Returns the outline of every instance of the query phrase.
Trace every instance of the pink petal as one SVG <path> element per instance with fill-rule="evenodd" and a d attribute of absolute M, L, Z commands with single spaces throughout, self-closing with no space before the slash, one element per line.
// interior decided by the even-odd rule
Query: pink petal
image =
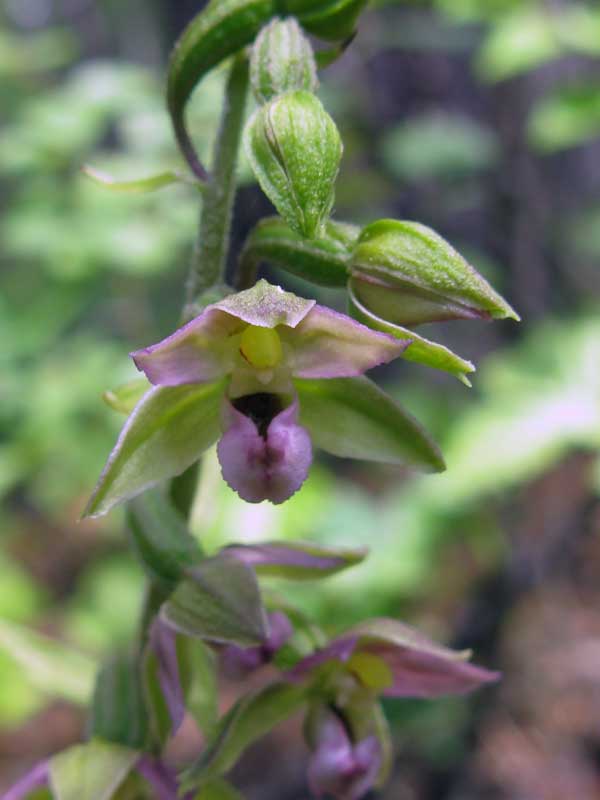
<path fill-rule="evenodd" d="M 210 305 L 204 312 L 161 342 L 130 354 L 137 368 L 144 373 L 150 382 L 156 385 L 173 386 L 190 383 L 200 383 L 212 381 L 229 373 L 233 365 L 233 350 L 228 338 L 246 327 L 239 319 Z"/>
<path fill-rule="evenodd" d="M 267 499 L 276 504 L 284 502 L 296 492 L 306 479 L 312 460 L 312 447 L 309 435 L 306 430 L 297 424 L 298 406 L 297 400 L 272 419 L 263 437 L 254 422 L 226 401 L 225 425 L 227 429 L 218 444 L 217 452 L 225 481 L 246 501 L 256 503 Z"/>
<path fill-rule="evenodd" d="M 472 664 L 466 660 L 453 657 L 445 657 L 431 653 L 397 647 L 387 644 L 369 644 L 360 650 L 380 657 L 391 670 L 393 677 L 393 685 L 383 690 L 382 694 L 389 697 L 433 698 L 450 694 L 462 694 L 470 692 L 486 684 L 499 681 L 500 673 L 490 671 Z"/>
<path fill-rule="evenodd" d="M 292 372 L 294 376 L 302 378 L 322 378 L 355 377 L 380 364 L 386 363 L 400 356 L 409 345 L 410 341 L 401 341 L 387 334 L 376 332 L 344 315 L 325 307 L 316 305 L 287 337 L 291 346 Z"/>

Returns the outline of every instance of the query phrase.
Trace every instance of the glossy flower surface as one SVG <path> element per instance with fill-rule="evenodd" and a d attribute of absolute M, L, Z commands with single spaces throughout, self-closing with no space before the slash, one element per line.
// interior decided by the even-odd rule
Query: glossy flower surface
<path fill-rule="evenodd" d="M 216 441 L 224 479 L 246 501 L 279 503 L 289 498 L 304 482 L 312 461 L 313 443 L 336 455 L 397 463 L 411 463 L 433 471 L 445 468 L 439 452 L 416 421 L 362 375 L 365 371 L 400 356 L 409 344 L 383 333 L 376 332 L 342 314 L 261 281 L 254 287 L 210 305 L 195 319 L 158 344 L 132 353 L 133 360 L 153 386 L 136 405 L 104 470 L 86 513 L 94 516 L 189 467 Z"/>

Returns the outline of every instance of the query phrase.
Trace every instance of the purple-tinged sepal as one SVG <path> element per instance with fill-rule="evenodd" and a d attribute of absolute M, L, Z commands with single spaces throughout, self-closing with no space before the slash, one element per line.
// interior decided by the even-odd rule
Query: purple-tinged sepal
<path fill-rule="evenodd" d="M 472 664 L 467 660 L 471 653 L 454 651 L 436 643 L 414 629 L 395 620 L 383 618 L 368 621 L 350 629 L 323 648 L 299 662 L 287 675 L 293 682 L 316 679 L 325 667 L 329 673 L 333 665 L 343 675 L 350 675 L 366 689 L 387 697 L 433 698 L 451 694 L 464 694 L 499 680 L 500 674 Z"/>
<path fill-rule="evenodd" d="M 268 635 L 263 645 L 258 647 L 242 648 L 236 645 L 230 645 L 224 648 L 221 654 L 221 660 L 223 671 L 230 679 L 238 680 L 271 662 L 279 650 L 289 641 L 293 634 L 293 627 L 287 615 L 280 611 L 275 611 L 268 614 Z"/>
<path fill-rule="evenodd" d="M 278 411 L 278 396 L 264 393 L 256 393 L 225 404 L 223 425 L 225 432 L 219 442 L 217 450 L 224 480 L 247 502 L 256 503 L 266 500 L 278 505 L 288 499 L 301 487 L 307 477 L 312 460 L 312 449 L 310 437 L 306 429 L 298 424 L 298 401 Z"/>
<path fill-rule="evenodd" d="M 347 549 L 343 548 L 330 548 L 310 543 L 297 541 L 283 542 L 272 541 L 253 545 L 233 544 L 223 550 L 253 568 L 258 576 L 267 576 L 297 580 L 310 580 L 328 576 L 358 564 L 366 557 L 368 551 L 364 548 Z"/>
<path fill-rule="evenodd" d="M 384 219 L 366 226 L 360 234 L 349 263 L 350 279 L 349 288 L 358 302 L 379 319 L 400 326 L 411 326 L 436 321 L 459 319 L 519 318 L 514 310 L 454 248 L 433 230 L 419 223 Z"/>

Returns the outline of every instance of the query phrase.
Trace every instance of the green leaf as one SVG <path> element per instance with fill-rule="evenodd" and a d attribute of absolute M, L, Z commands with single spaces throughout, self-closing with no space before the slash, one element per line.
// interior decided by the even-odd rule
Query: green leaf
<path fill-rule="evenodd" d="M 243 800 L 243 796 L 229 783 L 222 779 L 215 779 L 204 785 L 196 796 L 194 800 Z"/>
<path fill-rule="evenodd" d="M 166 171 L 147 178 L 127 181 L 120 181 L 109 175 L 86 164 L 82 169 L 83 173 L 89 178 L 97 184 L 111 191 L 118 193 L 146 193 L 156 191 L 170 185 L 177 183 L 193 183 L 181 173 L 171 170 Z M 202 186 L 197 182 L 192 182 L 197 186 Z"/>
<path fill-rule="evenodd" d="M 294 91 L 276 98 L 268 104 L 257 109 L 246 125 L 244 133 L 244 145 L 247 157 L 261 187 L 290 227 L 300 235 L 309 238 L 319 237 L 334 201 L 334 188 L 343 148 L 337 127 L 316 96 L 306 91 Z"/>
<path fill-rule="evenodd" d="M 84 705 L 88 703 L 92 692 L 97 665 L 89 658 L 64 644 L 5 620 L 0 620 L 0 649 L 4 650 L 22 669 L 35 687 L 53 697 L 59 696 L 73 703 Z"/>
<path fill-rule="evenodd" d="M 139 753 L 128 748 L 94 739 L 88 743 L 73 747 L 53 757 L 50 762 L 50 783 L 55 800 L 110 800 L 123 782 L 139 757 Z"/>
<path fill-rule="evenodd" d="M 215 736 L 198 761 L 189 768 L 183 775 L 182 791 L 187 791 L 228 772 L 235 764 L 240 756 L 246 748 L 277 725 L 300 709 L 306 698 L 306 687 L 274 682 L 256 693 L 243 698 L 222 718 Z"/>
<path fill-rule="evenodd" d="M 104 665 L 98 675 L 92 703 L 90 729 L 92 735 L 113 743 L 140 750 L 148 746 L 149 738 L 149 722 L 143 688 L 141 666 L 137 657 L 129 655 L 116 657 Z"/>
<path fill-rule="evenodd" d="M 284 4 L 286 12 L 297 16 L 304 27 L 312 34 L 326 40 L 337 41 L 343 41 L 351 37 L 355 31 L 358 17 L 367 4 L 368 0 L 285 0 Z"/>
<path fill-rule="evenodd" d="M 600 132 L 600 87 L 597 81 L 585 84 L 563 87 L 543 97 L 534 107 L 528 120 L 528 138 L 534 148 L 544 153 L 551 153 L 579 145 L 597 136 Z"/>
<path fill-rule="evenodd" d="M 145 377 L 135 379 L 119 386 L 113 390 L 109 390 L 103 393 L 102 397 L 108 406 L 117 411 L 124 414 L 129 415 L 146 392 L 151 388 L 148 381 Z"/>
<path fill-rule="evenodd" d="M 221 554 L 205 560 L 188 572 L 189 577 L 180 584 L 161 609 L 161 616 L 170 625 L 185 635 L 219 642 L 234 643 L 244 647 L 261 645 L 267 637 L 267 621 L 255 575 L 252 569 L 238 560 L 225 554 Z"/>
<path fill-rule="evenodd" d="M 448 372 L 456 377 L 467 386 L 472 385 L 466 375 L 475 371 L 475 367 L 471 362 L 460 357 L 444 346 L 430 341 L 419 335 L 414 331 L 382 320 L 367 310 L 357 299 L 349 286 L 349 308 L 351 316 L 373 329 L 390 334 L 401 340 L 409 339 L 412 343 L 403 353 L 401 357 L 409 361 L 420 363 L 433 368 Z"/>
<path fill-rule="evenodd" d="M 366 226 L 362 231 L 354 249 L 350 265 L 352 290 L 357 299 L 373 314 L 390 323 L 404 326 L 445 319 L 468 318 L 519 318 L 515 311 L 465 259 L 435 231 L 420 223 L 383 219 Z"/>
<path fill-rule="evenodd" d="M 180 578 L 184 570 L 200 560 L 201 552 L 198 544 L 187 528 L 182 517 L 160 491 L 154 490 L 145 493 L 129 503 L 127 516 L 130 534 L 129 540 L 133 550 L 150 578 L 172 587 Z"/>
<path fill-rule="evenodd" d="M 484 80 L 494 82 L 510 78 L 528 71 L 556 58 L 561 54 L 561 49 L 550 9 L 527 5 L 516 8 L 514 12 L 505 15 L 492 27 L 481 48 L 477 57 L 477 71 Z"/>
<path fill-rule="evenodd" d="M 140 401 L 126 423 L 101 475 L 83 516 L 95 517 L 103 515 L 115 505 L 131 498 L 164 480 L 180 474 L 195 461 L 217 440 L 220 432 L 219 415 L 220 405 L 225 389 L 225 380 L 209 384 L 199 384 L 170 387 L 154 387 Z"/>
<path fill-rule="evenodd" d="M 193 717 L 206 739 L 211 737 L 215 729 L 218 718 L 218 692 L 217 659 L 213 651 L 199 639 L 191 639 L 180 635 L 177 641 L 179 665 L 186 703 L 186 708 Z"/>
<path fill-rule="evenodd" d="M 199 177 L 203 176 L 203 168 L 199 163 L 185 124 L 185 108 L 193 90 L 205 75 L 227 57 L 231 56 L 253 41 L 263 25 L 268 21 L 274 12 L 274 0 L 213 0 L 190 22 L 173 50 L 169 66 L 167 88 L 167 101 L 176 137 L 183 152 Z"/>
<path fill-rule="evenodd" d="M 293 380 L 300 398 L 300 422 L 307 427 L 316 445 L 337 456 L 377 461 L 395 464 L 410 464 L 428 471 L 444 471 L 445 465 L 439 449 L 419 423 L 371 381 L 364 377 L 312 380 L 298 379 Z"/>
<path fill-rule="evenodd" d="M 264 218 L 253 230 L 246 241 L 242 255 L 242 261 L 246 260 L 258 263 L 264 260 L 319 285 L 335 287 L 345 286 L 348 278 L 347 263 L 350 257 L 352 248 L 361 230 L 355 226 L 330 220 L 326 222 L 323 236 L 317 239 L 308 239 L 291 230 L 284 220 L 278 217 Z"/>

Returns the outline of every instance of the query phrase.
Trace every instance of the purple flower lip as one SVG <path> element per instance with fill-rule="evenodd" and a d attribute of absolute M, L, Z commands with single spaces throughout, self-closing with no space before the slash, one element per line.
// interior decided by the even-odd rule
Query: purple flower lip
<path fill-rule="evenodd" d="M 254 503 L 267 499 L 276 504 L 284 502 L 300 488 L 307 476 L 312 460 L 312 447 L 309 433 L 297 423 L 298 405 L 297 400 L 286 409 L 281 410 L 269 419 L 267 415 L 259 416 L 267 409 L 269 415 L 278 407 L 273 395 L 255 395 L 251 398 L 242 398 L 234 404 L 226 402 L 224 417 L 225 432 L 218 444 L 217 451 L 224 479 L 244 500 Z M 246 409 L 251 406 L 248 415 L 237 409 L 241 405 Z"/>
<path fill-rule="evenodd" d="M 335 711 L 326 710 L 318 725 L 316 746 L 309 762 L 308 777 L 311 791 L 318 799 L 325 795 L 333 797 L 337 800 L 359 800 L 375 786 L 382 763 L 381 744 L 375 736 L 369 736 L 354 745 L 342 720 Z"/>

